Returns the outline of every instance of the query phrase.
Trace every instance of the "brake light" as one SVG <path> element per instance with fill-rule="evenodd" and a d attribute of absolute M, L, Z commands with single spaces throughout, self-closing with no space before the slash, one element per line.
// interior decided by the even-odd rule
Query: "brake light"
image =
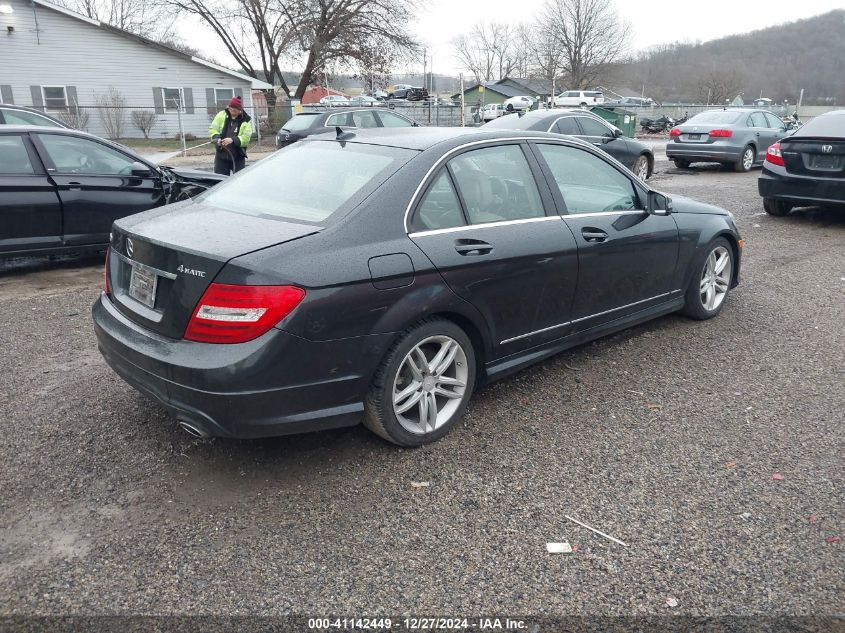
<path fill-rule="evenodd" d="M 110 257 L 110 247 L 108 247 L 106 253 L 104 267 L 104 292 L 107 296 L 111 296 L 110 275 L 109 261 Z"/>
<path fill-rule="evenodd" d="M 776 143 L 769 147 L 766 154 L 765 161 L 779 166 L 785 166 L 785 164 L 780 147 L 780 143 L 776 141 Z"/>
<path fill-rule="evenodd" d="M 716 129 L 709 132 L 709 136 L 714 137 L 725 138 L 732 137 L 732 130 L 726 129 Z"/>
<path fill-rule="evenodd" d="M 193 341 L 211 343 L 240 343 L 252 340 L 264 334 L 292 312 L 305 296 L 305 290 L 294 286 L 263 286 L 233 285 L 212 283 L 199 301 L 186 330 L 184 338 Z"/>
<path fill-rule="evenodd" d="M 681 135 L 682 133 L 679 128 L 674 127 L 670 131 L 669 136 L 672 137 L 677 137 Z"/>

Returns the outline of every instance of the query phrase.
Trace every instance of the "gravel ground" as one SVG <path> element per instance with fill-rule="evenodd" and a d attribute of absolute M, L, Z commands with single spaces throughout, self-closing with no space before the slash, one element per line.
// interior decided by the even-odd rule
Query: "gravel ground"
<path fill-rule="evenodd" d="M 672 315 L 573 350 L 491 386 L 474 396 L 464 423 L 438 444 L 403 451 L 358 428 L 261 441 L 199 441 L 183 433 L 159 408 L 118 379 L 97 354 L 89 313 L 102 281 L 98 259 L 15 260 L 0 273 L 0 431 L 0 614 L 360 614 L 802 615 L 843 613 L 842 546 L 843 497 L 845 215 L 813 209 L 782 219 L 766 217 L 756 192 L 757 173 L 737 174 L 706 168 L 680 171 L 661 162 L 653 186 L 731 208 L 747 241 L 742 280 L 717 319 L 700 323 Z M 572 515 L 628 543 L 624 548 L 567 521 Z M 567 541 L 578 547 L 573 555 L 549 555 L 548 541 Z"/>

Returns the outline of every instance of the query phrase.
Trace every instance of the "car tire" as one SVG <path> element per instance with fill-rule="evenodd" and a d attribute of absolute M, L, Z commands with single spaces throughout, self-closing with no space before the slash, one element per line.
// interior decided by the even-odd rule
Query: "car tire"
<path fill-rule="evenodd" d="M 453 322 L 443 319 L 433 318 L 424 320 L 404 331 L 382 361 L 373 379 L 365 401 L 365 426 L 385 440 L 404 447 L 415 447 L 435 441 L 446 435 L 463 415 L 474 388 L 476 375 L 476 360 L 472 342 L 465 332 Z M 424 365 L 420 355 L 426 359 Z"/>
<path fill-rule="evenodd" d="M 686 316 L 698 320 L 705 320 L 715 317 L 722 309 L 730 289 L 735 264 L 733 247 L 726 239 L 720 237 L 711 242 L 696 262 L 690 282 L 685 295 L 685 304 L 682 311 Z"/>
<path fill-rule="evenodd" d="M 736 172 L 743 173 L 750 171 L 753 166 L 756 155 L 755 148 L 749 144 L 744 149 L 741 158 L 733 164 L 734 169 Z"/>
<path fill-rule="evenodd" d="M 787 215 L 792 210 L 793 206 L 791 203 L 771 198 L 763 198 L 763 204 L 764 210 L 770 215 L 778 217 L 782 217 Z"/>
<path fill-rule="evenodd" d="M 672 160 L 677 168 L 686 169 L 690 167 L 690 161 L 676 158 Z"/>
<path fill-rule="evenodd" d="M 579 107 L 584 108 L 585 108 L 589 105 L 585 102 L 583 102 L 579 104 Z"/>
<path fill-rule="evenodd" d="M 644 154 L 638 157 L 634 164 L 632 170 L 634 174 L 644 181 L 648 179 L 650 175 L 650 165 L 648 157 Z"/>

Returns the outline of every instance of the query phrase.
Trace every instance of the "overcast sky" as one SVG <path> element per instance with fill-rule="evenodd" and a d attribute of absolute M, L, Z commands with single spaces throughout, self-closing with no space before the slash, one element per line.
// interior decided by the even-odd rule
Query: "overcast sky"
<path fill-rule="evenodd" d="M 621 18 L 630 22 L 633 28 L 632 46 L 635 51 L 662 43 L 705 41 L 733 34 L 764 28 L 842 8 L 845 0 L 713 0 L 651 0 L 647 2 L 635 2 L 631 0 L 615 0 L 614 4 Z M 434 58 L 434 72 L 457 75 L 462 69 L 458 68 L 451 49 L 450 40 L 467 31 L 480 20 L 512 23 L 531 21 L 543 5 L 544 0 L 427 0 L 428 8 L 424 9 L 412 29 Z M 192 20 L 185 22 L 181 35 L 192 45 L 227 65 L 233 65 L 220 46 L 207 46 L 214 39 L 200 34 Z M 418 68 L 408 69 L 422 72 L 421 60 Z"/>

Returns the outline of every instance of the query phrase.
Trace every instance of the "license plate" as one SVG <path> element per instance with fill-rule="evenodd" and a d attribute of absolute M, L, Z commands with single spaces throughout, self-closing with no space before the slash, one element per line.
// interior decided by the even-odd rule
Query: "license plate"
<path fill-rule="evenodd" d="M 822 169 L 832 169 L 837 167 L 837 156 L 819 155 L 812 155 L 810 163 L 811 167 Z"/>
<path fill-rule="evenodd" d="M 691 140 L 695 141 L 700 140 L 701 136 L 701 134 L 689 134 L 688 137 L 689 140 Z"/>
<path fill-rule="evenodd" d="M 134 265 L 131 267 L 130 282 L 128 292 L 129 296 L 146 306 L 150 308 L 154 308 L 158 276 L 139 267 Z"/>

